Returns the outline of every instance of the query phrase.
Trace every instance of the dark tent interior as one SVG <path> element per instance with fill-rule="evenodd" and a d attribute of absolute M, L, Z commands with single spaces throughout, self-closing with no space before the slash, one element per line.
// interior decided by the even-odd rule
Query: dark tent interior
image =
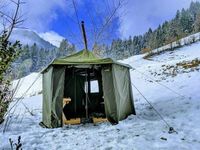
<path fill-rule="evenodd" d="M 65 73 L 64 95 L 65 98 L 70 98 L 71 102 L 64 107 L 63 109 L 66 119 L 75 118 L 81 118 L 102 117 L 106 117 L 105 112 L 103 94 L 102 79 L 101 70 L 101 66 L 97 66 L 90 68 L 75 68 L 77 67 L 66 68 Z"/>

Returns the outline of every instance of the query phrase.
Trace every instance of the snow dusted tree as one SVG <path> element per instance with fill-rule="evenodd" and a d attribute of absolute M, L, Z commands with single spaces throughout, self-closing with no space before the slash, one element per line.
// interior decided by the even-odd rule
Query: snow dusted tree
<path fill-rule="evenodd" d="M 69 55 L 76 53 L 76 48 L 74 44 L 73 44 L 69 46 L 68 50 L 67 50 Z"/>
<path fill-rule="evenodd" d="M 93 52 L 95 56 L 100 57 L 102 57 L 102 53 L 101 48 L 97 43 L 95 43 L 92 49 Z"/>
<path fill-rule="evenodd" d="M 184 9 L 182 9 L 181 14 L 180 22 L 182 29 L 183 32 L 187 34 L 187 33 L 191 33 L 193 29 L 192 26 L 193 28 L 193 24 L 194 22 L 192 16 L 189 12 Z"/>
<path fill-rule="evenodd" d="M 195 32 L 199 32 L 200 30 L 200 2 L 191 2 L 190 8 L 188 9 L 183 9 L 180 11 L 178 10 L 175 17 L 171 20 L 170 21 L 166 21 L 162 24 L 158 26 L 158 28 L 154 30 L 150 29 L 144 34 L 143 35 L 135 36 L 133 37 L 131 47 L 130 45 L 130 41 L 126 40 L 116 39 L 118 40 L 113 40 L 111 46 L 111 55 L 113 58 L 120 59 L 125 58 L 128 56 L 139 54 L 143 52 L 147 52 L 164 45 L 169 44 L 191 34 Z"/>
<path fill-rule="evenodd" d="M 31 72 L 38 71 L 39 56 L 39 48 L 35 42 L 30 48 L 31 54 L 32 63 Z"/>
<path fill-rule="evenodd" d="M 200 13 L 196 15 L 196 20 L 194 24 L 194 30 L 195 32 L 199 32 L 200 30 Z"/>
<path fill-rule="evenodd" d="M 95 43 L 92 50 L 93 50 L 93 52 L 96 56 L 101 58 L 108 57 L 109 57 L 109 52 L 110 52 L 108 48 L 109 47 L 104 44 L 99 45 L 96 43 Z"/>
<path fill-rule="evenodd" d="M 21 0 L 17 0 L 17 1 L 10 0 L 10 3 L 14 4 L 15 8 L 15 11 L 10 13 L 5 11 L 4 7 L 6 7 L 9 5 L 4 5 L 4 1 L 0 1 L 0 5 L 2 5 L 0 8 L 0 15 L 1 26 L 3 26 L 3 30 L 1 31 L 0 38 L 0 123 L 2 123 L 4 119 L 4 116 L 8 108 L 9 103 L 12 101 L 13 96 L 12 92 L 10 88 L 10 80 L 8 76 L 11 70 L 10 65 L 11 67 L 11 64 L 15 59 L 18 55 L 19 50 L 20 52 L 21 46 L 18 40 L 12 44 L 9 40 L 10 35 L 11 36 L 13 29 L 17 27 L 23 22 L 22 17 L 19 13 L 20 5 L 22 4 Z"/>
<path fill-rule="evenodd" d="M 63 56 L 70 55 L 74 53 L 75 53 L 76 49 L 75 51 L 75 45 L 74 44 L 70 44 L 67 39 L 63 39 L 60 44 L 59 49 L 58 47 L 59 52 L 57 53 L 58 55 L 56 56 Z"/>
<path fill-rule="evenodd" d="M 68 41 L 65 39 L 63 39 L 60 44 L 59 49 L 60 54 L 63 55 L 67 55 L 67 51 L 66 51 L 68 47 Z"/>

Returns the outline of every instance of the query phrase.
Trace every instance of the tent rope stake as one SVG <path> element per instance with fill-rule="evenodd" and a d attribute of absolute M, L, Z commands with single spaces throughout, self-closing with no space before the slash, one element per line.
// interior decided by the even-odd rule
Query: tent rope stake
<path fill-rule="evenodd" d="M 169 130 L 168 132 L 169 134 L 173 133 L 177 133 L 178 135 L 178 132 L 172 127 L 170 125 L 159 112 L 150 102 L 140 91 L 131 81 L 132 86 L 134 86 L 134 87 L 144 99 L 154 110 L 164 123 L 168 126 Z"/>

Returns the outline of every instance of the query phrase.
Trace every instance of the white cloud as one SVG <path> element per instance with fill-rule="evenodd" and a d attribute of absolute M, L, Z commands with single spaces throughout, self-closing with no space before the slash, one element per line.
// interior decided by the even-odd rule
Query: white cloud
<path fill-rule="evenodd" d="M 72 8 L 70 8 L 70 4 L 71 5 L 69 0 L 24 0 L 25 4 L 22 4 L 20 7 L 20 15 L 23 15 L 23 19 L 25 19 L 24 23 L 23 24 L 24 27 L 34 30 L 36 30 L 39 32 L 44 32 L 49 30 L 51 26 L 51 23 L 57 18 L 58 14 L 58 12 L 66 13 L 68 14 L 72 13 Z M 8 0 L 6 0 L 1 2 L 0 1 L 0 6 L 4 6 L 5 7 L 1 7 L 1 11 L 6 12 L 6 14 L 13 14 L 16 8 L 16 5 Z M 15 1 L 17 0 L 13 0 Z"/>
<path fill-rule="evenodd" d="M 122 38 L 126 38 L 131 35 L 137 35 L 142 34 L 147 31 L 149 27 L 154 28 L 155 28 L 166 20 L 170 20 L 171 18 L 175 16 L 177 10 L 180 9 L 184 8 L 188 8 L 191 1 L 196 1 L 194 0 L 149 0 L 136 0 L 132 1 L 128 1 L 128 3 L 123 7 L 121 11 L 124 12 L 125 10 L 126 14 L 119 18 L 120 22 L 120 26 L 119 29 L 120 35 Z"/>
<path fill-rule="evenodd" d="M 54 46 L 59 47 L 60 46 L 60 42 L 64 39 L 65 39 L 65 38 L 61 36 L 57 33 L 53 31 L 48 31 L 50 32 L 40 33 L 39 35 L 40 37 L 54 45 Z"/>
<path fill-rule="evenodd" d="M 24 2 L 24 4 L 20 5 L 20 15 L 23 15 L 23 19 L 25 20 L 23 23 L 23 27 L 38 31 L 39 32 L 46 32 L 50 30 L 51 30 L 52 24 L 56 22 L 53 21 L 57 21 L 58 15 L 61 14 L 71 16 L 75 15 L 74 14 L 74 9 L 72 4 L 72 0 L 20 0 Z M 15 4 L 9 0 L 0 0 L 0 7 L 1 11 L 6 12 L 6 14 L 8 14 L 12 15 L 16 8 Z M 85 2 L 81 0 L 75 0 L 77 7 L 80 7 Z M 0 19 L 0 23 L 2 23 L 1 18 Z M 18 0 L 14 0 L 12 1 L 16 1 Z"/>
<path fill-rule="evenodd" d="M 23 5 L 22 11 L 24 15 L 27 19 L 23 25 L 31 29 L 34 29 L 40 32 L 48 31 L 50 27 L 50 25 L 57 17 L 57 10 L 68 11 L 70 12 L 67 1 L 65 0 L 26 0 L 26 4 Z"/>

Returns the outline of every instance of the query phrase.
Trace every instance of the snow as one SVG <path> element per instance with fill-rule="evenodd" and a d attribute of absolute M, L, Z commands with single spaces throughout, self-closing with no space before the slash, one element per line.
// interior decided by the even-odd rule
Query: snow
<path fill-rule="evenodd" d="M 27 29 L 15 29 L 13 32 L 12 36 L 10 37 L 10 41 L 14 42 L 18 39 L 20 39 L 20 43 L 23 45 L 27 45 L 31 46 L 35 43 L 41 48 L 52 49 L 56 47 L 54 46 L 49 42 L 42 38 L 34 31 Z"/>
<path fill-rule="evenodd" d="M 143 59 L 143 55 L 134 56 L 122 61 L 123 62 L 132 65 L 131 76 L 132 82 L 144 95 L 160 113 L 164 118 L 178 133 L 168 134 L 168 128 L 166 125 L 133 86 L 133 92 L 137 116 L 131 115 L 127 119 L 120 122 L 116 125 L 112 125 L 108 123 L 100 123 L 95 125 L 91 124 L 67 126 L 55 129 L 48 129 L 40 127 L 39 124 L 42 118 L 42 96 L 36 94 L 41 92 L 41 76 L 35 85 L 25 97 L 17 103 L 14 113 L 9 116 L 10 123 L 5 133 L 0 134 L 0 149 L 9 149 L 9 137 L 16 142 L 18 136 L 22 136 L 23 149 L 37 149 L 41 150 L 46 149 L 109 149 L 160 150 L 187 150 L 189 149 L 196 150 L 200 149 L 200 116 L 200 94 L 199 90 L 200 84 L 200 66 L 195 67 L 193 68 L 185 69 L 180 66 L 176 68 L 177 64 L 186 61 L 191 61 L 195 59 L 200 59 L 200 42 L 180 48 L 174 51 L 166 52 L 148 59 L 149 60 Z M 26 77 L 21 85 L 22 88 L 19 91 L 19 97 L 37 77 L 38 74 L 34 73 Z M 159 84 L 162 84 L 177 92 L 176 94 Z M 173 65 L 176 69 L 175 75 L 171 70 Z M 0 131 L 2 132 L 4 128 L 4 123 L 0 127 Z M 28 107 L 29 111 L 24 107 Z M 36 96 L 29 97 L 29 96 L 34 95 Z M 11 108 L 14 103 L 9 107 Z"/>
<path fill-rule="evenodd" d="M 17 86 L 17 89 L 15 93 L 14 92 L 14 97 L 16 98 L 25 97 L 29 97 L 35 95 L 37 95 L 42 92 L 42 75 L 39 73 L 31 73 L 31 74 L 23 78 L 13 81 L 12 86 L 14 90 Z M 28 88 L 31 87 L 30 89 Z"/>
<path fill-rule="evenodd" d="M 66 39 L 57 33 L 53 31 L 48 31 L 50 32 L 40 33 L 39 32 L 39 36 L 53 45 L 57 47 L 59 47 L 62 40 L 64 39 Z"/>

